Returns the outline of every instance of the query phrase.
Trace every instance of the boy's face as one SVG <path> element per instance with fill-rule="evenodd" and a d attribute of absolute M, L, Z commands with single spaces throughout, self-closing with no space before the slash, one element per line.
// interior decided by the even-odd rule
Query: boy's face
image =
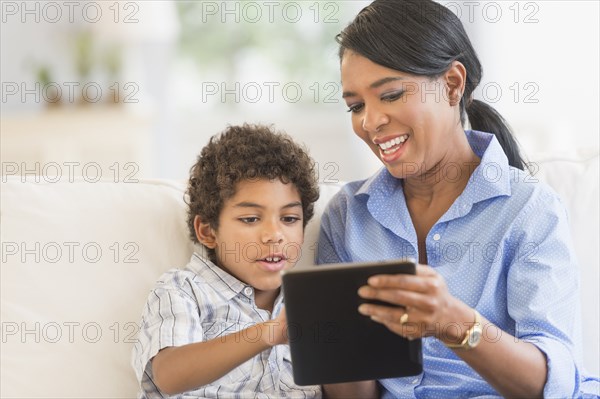
<path fill-rule="evenodd" d="M 226 201 L 220 214 L 218 231 L 206 225 L 199 225 L 196 231 L 200 230 L 199 239 L 204 245 L 215 249 L 218 265 L 242 281 L 260 291 L 277 290 L 281 284 L 280 271 L 292 267 L 298 259 L 303 239 L 303 212 L 300 196 L 294 184 L 285 184 L 278 180 L 245 180 L 237 183 L 235 195 Z"/>

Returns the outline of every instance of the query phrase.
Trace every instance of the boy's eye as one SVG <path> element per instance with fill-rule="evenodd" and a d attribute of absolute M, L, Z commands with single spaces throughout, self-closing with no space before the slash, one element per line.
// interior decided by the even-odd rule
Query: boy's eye
<path fill-rule="evenodd" d="M 243 217 L 238 219 L 240 220 L 240 221 L 247 224 L 251 224 L 255 223 L 260 219 L 257 217 Z"/>
<path fill-rule="evenodd" d="M 363 109 L 364 105 L 363 103 L 359 103 L 355 104 L 349 105 L 347 112 L 353 113 L 357 113 L 361 111 Z"/>
<path fill-rule="evenodd" d="M 281 218 L 284 223 L 291 224 L 295 223 L 301 220 L 301 218 L 294 216 L 285 216 Z"/>

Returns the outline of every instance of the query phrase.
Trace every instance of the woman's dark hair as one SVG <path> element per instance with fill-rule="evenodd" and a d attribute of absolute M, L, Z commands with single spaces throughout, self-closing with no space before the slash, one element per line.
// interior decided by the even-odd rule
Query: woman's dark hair
<path fill-rule="evenodd" d="M 319 191 L 315 164 L 308 154 L 305 148 L 296 143 L 286 134 L 274 131 L 269 126 L 244 124 L 240 126 L 229 126 L 221 133 L 212 137 L 209 142 L 202 150 L 191 170 L 186 193 L 186 201 L 188 205 L 187 220 L 190 237 L 194 243 L 198 242 L 194 227 L 194 219 L 196 215 L 217 231 L 219 224 L 219 217 L 226 200 L 235 195 L 238 182 L 245 180 L 278 179 L 283 183 L 293 184 L 299 192 L 302 205 L 304 228 L 314 214 L 314 204 L 319 197 Z M 214 250 L 207 249 L 210 259 L 215 261 Z"/>
<path fill-rule="evenodd" d="M 461 122 L 464 126 L 466 112 L 472 129 L 495 134 L 507 157 L 510 165 L 523 170 L 525 165 L 516 141 L 506 121 L 495 109 L 481 101 L 473 99 L 473 92 L 481 80 L 483 70 L 476 53 L 459 19 L 447 8 L 431 0 L 376 0 L 361 11 L 356 17 L 336 38 L 340 46 L 339 57 L 343 59 L 344 51 L 348 49 L 382 66 L 409 74 L 436 78 L 446 72 L 454 61 L 459 61 L 465 66 L 467 76 L 464 94 L 460 102 Z"/>

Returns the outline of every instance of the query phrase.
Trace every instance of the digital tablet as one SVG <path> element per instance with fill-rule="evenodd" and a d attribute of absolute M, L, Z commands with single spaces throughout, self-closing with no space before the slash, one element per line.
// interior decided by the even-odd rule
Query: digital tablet
<path fill-rule="evenodd" d="M 373 263 L 352 263 L 325 265 L 286 271 L 282 274 L 284 300 L 288 326 L 288 332 L 294 380 L 297 385 L 315 385 L 416 375 L 422 373 L 422 360 L 421 339 L 408 340 L 390 331 L 384 326 L 359 313 L 357 309 L 361 303 L 370 302 L 359 297 L 356 290 L 366 284 L 369 277 L 378 274 L 416 274 L 416 264 L 406 259 Z"/>

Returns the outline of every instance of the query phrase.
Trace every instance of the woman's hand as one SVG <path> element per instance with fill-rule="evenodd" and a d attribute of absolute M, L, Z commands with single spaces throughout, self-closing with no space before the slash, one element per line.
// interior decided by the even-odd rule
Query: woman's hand
<path fill-rule="evenodd" d="M 445 342 L 459 342 L 464 335 L 465 327 L 463 323 L 466 314 L 466 320 L 472 320 L 472 311 L 463 303 L 451 295 L 442 276 L 427 265 L 417 265 L 416 274 L 379 275 L 369 278 L 368 285 L 361 287 L 358 292 L 362 298 L 384 301 L 401 307 L 384 306 L 369 304 L 362 304 L 359 308 L 359 312 L 370 317 L 375 321 L 383 324 L 389 329 L 399 335 L 411 339 L 427 336 L 434 336 Z"/>

